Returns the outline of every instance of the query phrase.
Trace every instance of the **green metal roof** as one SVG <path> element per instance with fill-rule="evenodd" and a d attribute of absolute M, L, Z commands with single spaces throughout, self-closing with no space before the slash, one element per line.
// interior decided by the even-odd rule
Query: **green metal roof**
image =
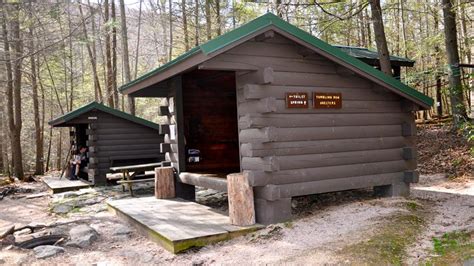
<path fill-rule="evenodd" d="M 135 80 L 121 86 L 119 90 L 122 91 L 132 86 L 181 62 L 196 54 L 202 53 L 206 55 L 216 52 L 250 35 L 266 28 L 272 26 L 288 34 L 293 36 L 317 49 L 321 50 L 325 52 L 379 80 L 389 86 L 408 96 L 416 99 L 427 106 L 432 106 L 434 100 L 394 78 L 389 76 L 367 64 L 348 54 L 340 49 L 325 42 L 289 23 L 283 20 L 270 12 L 245 24 L 240 27 L 217 37 L 192 49 L 164 65 L 140 77 Z"/>
<path fill-rule="evenodd" d="M 49 125 L 54 126 L 61 126 L 61 124 L 65 123 L 86 113 L 93 110 L 98 110 L 130 121 L 139 124 L 155 129 L 159 130 L 159 125 L 152 122 L 135 116 L 115 109 L 111 108 L 99 103 L 94 101 L 82 106 L 59 117 L 55 119 L 48 122 Z"/>
<path fill-rule="evenodd" d="M 340 49 L 348 54 L 361 60 L 367 59 L 372 60 L 379 60 L 379 56 L 377 51 L 374 51 L 367 48 L 361 47 L 346 46 L 338 45 L 333 45 L 336 47 Z M 407 58 L 396 56 L 390 55 L 390 60 L 393 64 L 393 62 L 398 62 L 404 64 L 402 65 L 412 66 L 416 62 L 415 61 Z"/>

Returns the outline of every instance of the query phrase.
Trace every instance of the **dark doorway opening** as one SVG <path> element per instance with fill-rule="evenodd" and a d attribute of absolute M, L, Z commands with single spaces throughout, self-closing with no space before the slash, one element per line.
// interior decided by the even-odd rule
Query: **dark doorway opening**
<path fill-rule="evenodd" d="M 79 149 L 82 147 L 89 147 L 87 146 L 88 138 L 87 132 L 88 126 L 88 124 L 79 124 L 75 126 L 75 137 L 73 145 L 71 151 L 73 152 L 72 156 L 79 153 Z M 88 171 L 88 165 L 84 166 L 86 167 L 81 168 L 81 172 L 80 170 L 77 177 L 85 181 L 90 182 L 89 180 Z"/>
<path fill-rule="evenodd" d="M 238 130 L 236 90 L 235 72 L 226 71 L 195 70 L 191 72 L 183 75 L 183 108 L 186 161 L 186 171 L 191 172 L 215 174 L 221 174 L 236 172 L 240 172 L 240 164 Z"/>

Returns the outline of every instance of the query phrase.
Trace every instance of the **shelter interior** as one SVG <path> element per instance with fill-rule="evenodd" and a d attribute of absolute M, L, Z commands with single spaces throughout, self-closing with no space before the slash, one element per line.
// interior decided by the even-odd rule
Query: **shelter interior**
<path fill-rule="evenodd" d="M 189 172 L 215 174 L 225 177 L 225 174 L 240 171 L 240 162 L 237 115 L 237 106 L 235 72 L 231 71 L 223 71 L 201 70 L 196 69 L 183 75 L 182 83 L 183 89 L 183 110 L 184 130 L 186 153 L 186 171 Z"/>
<path fill-rule="evenodd" d="M 71 151 L 72 155 L 81 147 L 87 147 L 88 145 L 88 138 L 87 129 L 89 128 L 89 124 L 76 124 L 72 127 L 71 128 L 70 132 L 71 140 Z M 81 179 L 85 181 L 90 182 L 87 172 L 80 172 L 78 176 Z"/>

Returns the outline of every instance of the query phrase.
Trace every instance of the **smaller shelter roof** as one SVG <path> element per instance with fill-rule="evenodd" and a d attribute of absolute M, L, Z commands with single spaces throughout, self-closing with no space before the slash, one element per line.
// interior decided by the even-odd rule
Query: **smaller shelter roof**
<path fill-rule="evenodd" d="M 89 103 L 67 113 L 48 122 L 48 124 L 54 127 L 68 126 L 66 123 L 88 112 L 95 110 L 101 111 L 130 121 L 139 124 L 155 129 L 159 130 L 159 125 L 147 120 L 138 117 L 115 109 L 106 106 L 100 103 L 94 101 Z"/>
<path fill-rule="evenodd" d="M 379 65 L 379 56 L 377 52 L 364 47 L 343 46 L 341 45 L 333 45 L 348 54 L 371 65 Z M 413 67 L 415 62 L 415 61 L 407 58 L 396 56 L 390 55 L 390 60 L 392 65 Z"/>

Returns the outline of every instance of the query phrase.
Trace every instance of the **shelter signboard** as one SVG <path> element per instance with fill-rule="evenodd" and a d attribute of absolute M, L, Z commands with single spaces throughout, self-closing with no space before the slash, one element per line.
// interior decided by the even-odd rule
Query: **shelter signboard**
<path fill-rule="evenodd" d="M 308 108 L 308 93 L 304 92 L 289 92 L 287 93 L 286 94 L 286 107 L 289 108 Z"/>
<path fill-rule="evenodd" d="M 342 94 L 340 93 L 326 93 L 314 92 L 313 95 L 313 107 L 316 109 L 341 109 L 342 107 Z"/>

